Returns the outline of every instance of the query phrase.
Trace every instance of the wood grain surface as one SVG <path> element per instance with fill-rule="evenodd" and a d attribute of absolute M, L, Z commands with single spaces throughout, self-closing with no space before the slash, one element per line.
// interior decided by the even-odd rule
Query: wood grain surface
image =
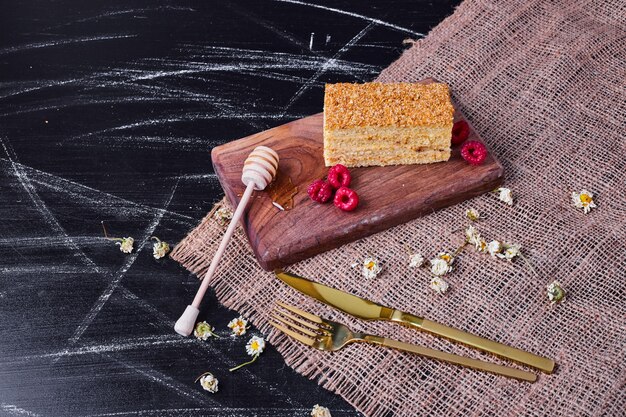
<path fill-rule="evenodd" d="M 311 201 L 306 192 L 307 186 L 316 179 L 324 178 L 328 170 L 323 161 L 323 114 L 320 113 L 213 148 L 212 157 L 214 169 L 227 196 L 234 205 L 238 204 L 244 187 L 241 181 L 241 171 L 245 158 L 258 145 L 270 146 L 280 155 L 279 174 L 289 176 L 298 189 L 292 210 L 282 211 L 275 207 L 267 192 L 255 192 L 243 221 L 250 243 L 260 265 L 267 270 L 285 266 L 430 213 L 436 210 L 465 200 L 497 188 L 503 178 L 503 167 L 491 153 L 481 166 L 471 166 L 462 159 L 459 146 L 453 148 L 450 161 L 432 164 L 353 168 L 351 188 L 359 194 L 360 204 L 354 212 L 342 212 L 331 203 L 321 204 Z M 472 128 L 469 140 L 481 140 Z M 460 112 L 455 111 L 455 121 L 465 119 Z"/>

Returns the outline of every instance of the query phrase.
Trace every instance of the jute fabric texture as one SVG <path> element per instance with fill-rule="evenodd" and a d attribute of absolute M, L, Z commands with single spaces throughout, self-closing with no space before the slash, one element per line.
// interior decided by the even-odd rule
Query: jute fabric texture
<path fill-rule="evenodd" d="M 490 356 L 392 323 L 370 323 L 351 318 L 297 293 L 258 266 L 240 227 L 211 283 L 221 303 L 242 313 L 264 332 L 292 368 L 338 394 L 368 416 L 548 416 L 622 416 L 626 409 L 626 94 L 626 4 L 622 1 L 466 1 L 424 39 L 417 42 L 378 77 L 381 81 L 414 81 L 431 76 L 450 85 L 456 103 L 505 167 L 505 186 L 512 189 L 515 205 L 509 206 L 490 193 L 296 264 L 290 271 L 363 297 L 554 359 L 558 365 L 553 375 L 540 375 L 536 384 L 524 383 L 362 343 L 335 353 L 319 352 L 284 337 L 268 326 L 268 312 L 278 299 L 361 330 L 454 353 L 505 363 Z M 429 288 L 430 268 L 409 268 L 409 253 L 418 252 L 428 259 L 443 250 L 453 250 L 464 241 L 465 211 L 472 206 L 484 216 L 475 226 L 484 237 L 520 244 L 536 275 L 519 258 L 510 263 L 466 248 L 455 260 L 453 272 L 443 278 L 451 284 L 447 295 L 438 295 Z M 211 214 L 177 246 L 171 256 L 200 277 L 207 268 L 225 229 Z M 592 190 L 597 207 L 587 215 L 572 205 L 571 192 L 583 189 Z M 376 279 L 364 279 L 359 268 L 350 265 L 372 255 L 380 260 L 383 269 Z M 545 286 L 557 279 L 567 291 L 566 302 L 552 307 L 547 300 Z"/>

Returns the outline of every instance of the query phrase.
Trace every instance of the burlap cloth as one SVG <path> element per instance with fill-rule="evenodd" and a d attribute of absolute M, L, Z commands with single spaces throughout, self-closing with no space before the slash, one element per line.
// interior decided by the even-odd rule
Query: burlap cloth
<path fill-rule="evenodd" d="M 275 300 L 282 300 L 367 331 L 439 349 L 505 363 L 469 349 L 389 323 L 366 323 L 346 316 L 296 293 L 259 267 L 240 228 L 236 234 L 212 282 L 220 302 L 250 318 L 282 355 L 288 365 L 338 394 L 368 416 L 457 416 L 484 415 L 507 416 L 623 416 L 626 410 L 626 203 L 626 134 L 626 38 L 624 1 L 466 1 L 448 18 L 380 75 L 381 81 L 413 81 L 431 76 L 450 84 L 456 102 L 506 168 L 506 185 L 514 191 L 515 203 L 511 208 L 492 195 L 485 195 L 304 261 L 289 270 L 344 290 L 557 360 L 555 374 L 541 375 L 536 383 L 524 383 L 361 343 L 335 353 L 320 352 L 297 343 L 273 331 L 266 321 Z M 466 249 L 457 259 L 455 271 L 446 277 L 452 289 L 442 296 L 429 289 L 430 270 L 409 268 L 407 247 L 428 257 L 443 249 L 455 249 L 463 240 L 464 212 L 472 206 L 485 216 L 476 226 L 485 237 L 519 243 L 539 274 L 533 276 L 520 260 L 510 263 Z M 225 229 L 209 215 L 175 250 L 171 256 L 197 275 L 204 273 Z M 375 279 L 367 280 L 351 264 L 371 254 L 383 263 L 383 272 Z M 585 188 L 595 193 L 596 208 L 587 215 L 572 206 L 570 193 Z M 555 278 L 567 289 L 567 302 L 550 308 L 544 287 Z"/>

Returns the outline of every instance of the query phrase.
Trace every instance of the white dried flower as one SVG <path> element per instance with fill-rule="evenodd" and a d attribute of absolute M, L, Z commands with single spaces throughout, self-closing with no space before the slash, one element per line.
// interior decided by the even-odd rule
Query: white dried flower
<path fill-rule="evenodd" d="M 485 253 L 486 253 L 488 249 L 488 245 L 485 239 L 481 237 L 480 238 L 476 240 L 474 244 L 475 248 L 478 252 Z"/>
<path fill-rule="evenodd" d="M 233 319 L 229 322 L 227 326 L 230 328 L 234 336 L 240 336 L 246 333 L 247 327 L 248 324 L 246 319 L 241 316 L 237 318 Z"/>
<path fill-rule="evenodd" d="M 367 279 L 372 279 L 376 277 L 382 270 L 377 259 L 373 258 L 367 258 L 363 260 L 362 272 L 363 276 Z"/>
<path fill-rule="evenodd" d="M 258 355 L 263 352 L 263 351 L 265 347 L 265 343 L 264 339 L 257 336 L 253 336 L 248 342 L 246 346 L 246 350 L 247 352 L 250 356 L 254 356 Z"/>
<path fill-rule="evenodd" d="M 451 266 L 454 261 L 454 259 L 453 255 L 448 252 L 440 252 L 439 254 L 438 252 L 437 258 L 441 259 L 445 261 Z"/>
<path fill-rule="evenodd" d="M 466 241 L 470 244 L 476 246 L 479 241 L 480 241 L 481 237 L 479 233 L 474 227 L 470 225 L 465 231 L 466 237 Z"/>
<path fill-rule="evenodd" d="M 446 252 L 439 252 L 436 258 L 430 260 L 431 268 L 432 273 L 437 276 L 441 276 L 452 271 L 452 264 L 454 261 L 454 257 L 450 253 Z"/>
<path fill-rule="evenodd" d="M 167 255 L 168 252 L 169 254 L 170 249 L 170 245 L 166 242 L 161 240 L 155 236 L 151 238 L 157 241 L 153 244 L 153 257 L 156 259 L 160 259 Z"/>
<path fill-rule="evenodd" d="M 219 337 L 214 332 L 214 328 L 209 324 L 205 320 L 196 324 L 195 328 L 193 333 L 196 338 L 206 341 L 210 336 Z"/>
<path fill-rule="evenodd" d="M 480 215 L 478 211 L 472 208 L 471 208 L 466 211 L 466 216 L 469 220 L 474 221 L 476 221 L 480 219 Z"/>
<path fill-rule="evenodd" d="M 430 282 L 430 286 L 432 290 L 439 294 L 443 294 L 447 292 L 449 286 L 447 282 L 441 278 L 437 276 L 432 278 Z"/>
<path fill-rule="evenodd" d="M 572 192 L 572 202 L 576 208 L 582 208 L 584 213 L 585 214 L 589 213 L 592 208 L 597 208 L 593 200 L 593 193 L 583 189 L 580 193 Z"/>
<path fill-rule="evenodd" d="M 213 216 L 216 221 L 221 225 L 225 225 L 226 224 L 231 220 L 233 216 L 233 212 L 229 209 L 225 207 L 222 207 L 215 211 L 215 212 Z"/>
<path fill-rule="evenodd" d="M 502 246 L 500 242 L 495 240 L 493 240 L 487 245 L 487 249 L 489 253 L 492 257 L 496 257 L 502 250 Z"/>
<path fill-rule="evenodd" d="M 132 252 L 133 251 L 134 239 L 131 237 L 124 237 L 126 238 L 121 238 L 119 242 L 115 243 L 120 246 L 120 251 L 127 254 Z"/>
<path fill-rule="evenodd" d="M 215 376 L 210 373 L 205 374 L 199 378 L 200 383 L 203 389 L 212 393 L 216 393 L 218 390 L 218 385 L 219 381 L 218 380 Z"/>
<path fill-rule="evenodd" d="M 565 291 L 556 280 L 547 286 L 547 295 L 549 300 L 554 304 L 560 302 L 565 301 Z"/>
<path fill-rule="evenodd" d="M 320 406 L 321 405 L 316 404 L 313 408 L 310 415 L 313 417 L 332 417 L 330 412 L 328 408 Z"/>
<path fill-rule="evenodd" d="M 510 261 L 517 256 L 519 256 L 521 247 L 518 245 L 506 243 L 504 243 L 503 246 L 503 252 L 496 255 Z"/>
<path fill-rule="evenodd" d="M 424 264 L 424 259 L 422 255 L 418 253 L 409 256 L 409 267 L 420 267 Z"/>
<path fill-rule="evenodd" d="M 243 364 L 238 365 L 228 370 L 232 372 L 250 364 L 256 361 L 264 349 L 266 344 L 264 338 L 256 336 L 251 337 L 246 345 L 246 351 L 252 358 L 250 361 L 242 363 Z"/>
<path fill-rule="evenodd" d="M 512 193 L 510 189 L 502 187 L 499 188 L 494 191 L 499 193 L 499 199 L 509 205 L 513 205 L 513 202 Z"/>

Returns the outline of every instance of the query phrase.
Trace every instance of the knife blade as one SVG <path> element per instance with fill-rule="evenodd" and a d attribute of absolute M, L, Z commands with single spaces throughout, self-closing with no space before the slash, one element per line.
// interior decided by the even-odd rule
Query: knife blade
<path fill-rule="evenodd" d="M 365 320 L 391 319 L 391 312 L 394 310 L 369 300 L 320 284 L 314 282 L 302 277 L 276 269 L 275 275 L 281 280 L 297 290 L 324 303 L 340 310 L 346 313 Z"/>
<path fill-rule="evenodd" d="M 553 371 L 555 364 L 553 360 L 543 357 L 515 348 L 448 326 L 373 302 L 334 288 L 321 284 L 282 270 L 274 270 L 276 277 L 296 290 L 321 302 L 363 320 L 386 320 L 395 322 L 437 335 L 453 341 L 461 343 L 477 349 L 539 369 L 549 374 Z"/>

